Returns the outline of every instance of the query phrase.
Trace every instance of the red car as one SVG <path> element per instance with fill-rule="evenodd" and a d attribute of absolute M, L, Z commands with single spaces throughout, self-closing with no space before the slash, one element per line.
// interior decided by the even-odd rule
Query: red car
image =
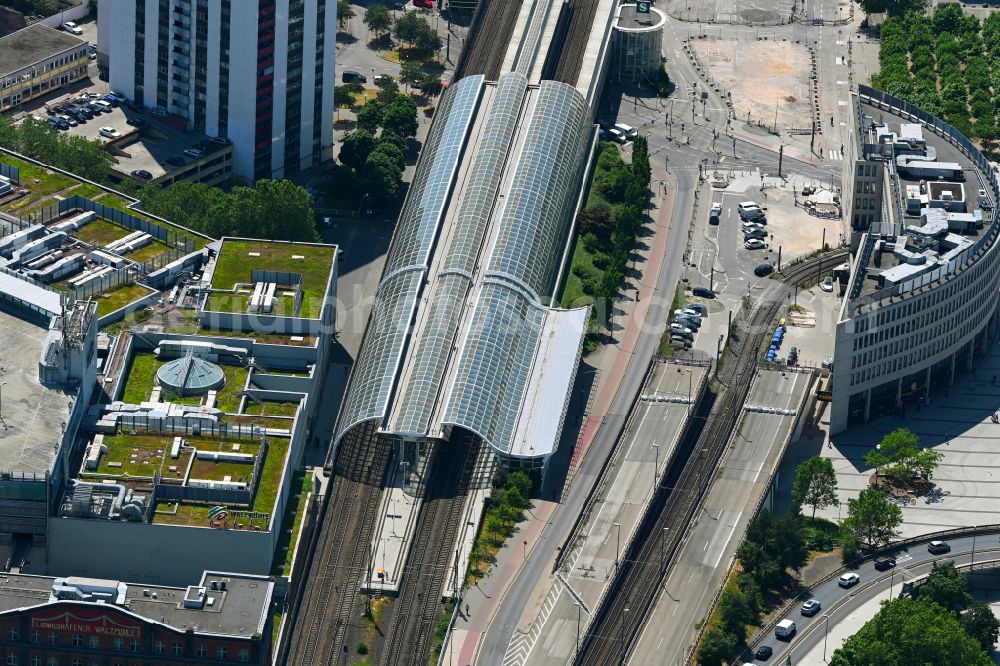
<path fill-rule="evenodd" d="M 433 0 L 413 0 L 412 4 L 416 7 L 427 9 L 433 9 L 434 5 L 433 4 Z"/>

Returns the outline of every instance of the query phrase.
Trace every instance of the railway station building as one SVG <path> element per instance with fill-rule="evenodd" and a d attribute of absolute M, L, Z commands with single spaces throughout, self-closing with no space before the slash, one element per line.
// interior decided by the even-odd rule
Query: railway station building
<path fill-rule="evenodd" d="M 369 325 L 342 405 L 331 455 L 352 430 L 365 428 L 404 444 L 451 440 L 455 428 L 472 434 L 490 446 L 504 467 L 543 467 L 558 445 L 588 322 L 589 308 L 558 309 L 553 300 L 568 259 L 572 227 L 595 135 L 586 100 L 571 86 L 549 80 L 532 86 L 524 75 L 510 71 L 493 84 L 480 75 L 465 77 L 450 87 L 441 102 L 405 202 L 377 292 Z"/>

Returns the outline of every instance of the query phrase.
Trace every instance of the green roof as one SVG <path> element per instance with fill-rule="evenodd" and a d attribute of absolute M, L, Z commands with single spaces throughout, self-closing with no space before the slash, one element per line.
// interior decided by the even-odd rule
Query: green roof
<path fill-rule="evenodd" d="M 331 245 L 224 238 L 212 277 L 212 290 L 231 291 L 238 284 L 250 284 L 252 270 L 296 273 L 300 274 L 303 296 L 300 317 L 315 319 L 320 317 L 325 293 L 329 281 L 337 248 Z M 232 312 L 244 311 L 249 295 L 215 294 L 209 298 L 205 309 Z M 275 311 L 275 315 L 292 316 L 290 308 L 278 307 Z"/>

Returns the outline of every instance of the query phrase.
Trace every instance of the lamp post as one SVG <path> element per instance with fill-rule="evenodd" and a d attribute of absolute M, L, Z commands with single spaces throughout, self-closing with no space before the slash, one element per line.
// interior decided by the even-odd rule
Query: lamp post
<path fill-rule="evenodd" d="M 827 641 L 829 629 L 829 624 L 830 614 L 828 613 L 824 616 L 826 621 L 825 623 L 824 644 L 823 660 L 826 662 L 827 648 Z"/>
<path fill-rule="evenodd" d="M 580 640 L 581 614 L 582 610 L 581 604 L 578 602 L 574 602 L 574 606 L 576 606 L 577 610 L 576 642 L 574 654 L 574 658 L 578 657 L 579 654 Z"/>
<path fill-rule="evenodd" d="M 620 532 L 621 524 L 616 522 L 612 524 L 616 529 L 616 549 L 615 566 L 615 570 L 616 576 L 619 568 L 620 550 Z"/>
<path fill-rule="evenodd" d="M 627 613 L 629 612 L 629 608 L 623 608 L 621 617 L 620 634 L 620 654 L 621 660 L 620 662 L 623 666 L 625 662 L 625 652 L 626 654 L 624 639 L 624 627 L 626 619 Z"/>
<path fill-rule="evenodd" d="M 658 468 L 658 460 L 659 446 L 655 442 L 651 444 L 651 448 L 653 448 L 655 452 L 655 459 L 653 475 L 652 483 L 654 491 L 657 484 Z"/>

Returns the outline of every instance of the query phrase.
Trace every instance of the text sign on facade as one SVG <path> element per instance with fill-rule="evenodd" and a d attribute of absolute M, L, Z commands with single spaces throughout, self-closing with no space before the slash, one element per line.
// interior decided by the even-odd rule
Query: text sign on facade
<path fill-rule="evenodd" d="M 652 2 L 649 0 L 639 0 L 636 4 L 636 10 L 637 14 L 649 14 Z"/>
<path fill-rule="evenodd" d="M 135 625 L 128 625 L 120 623 L 106 615 L 95 617 L 83 617 L 67 612 L 56 615 L 36 617 L 32 617 L 31 622 L 32 629 L 43 631 L 61 631 L 92 635 L 139 639 L 140 635 L 140 627 Z"/>

